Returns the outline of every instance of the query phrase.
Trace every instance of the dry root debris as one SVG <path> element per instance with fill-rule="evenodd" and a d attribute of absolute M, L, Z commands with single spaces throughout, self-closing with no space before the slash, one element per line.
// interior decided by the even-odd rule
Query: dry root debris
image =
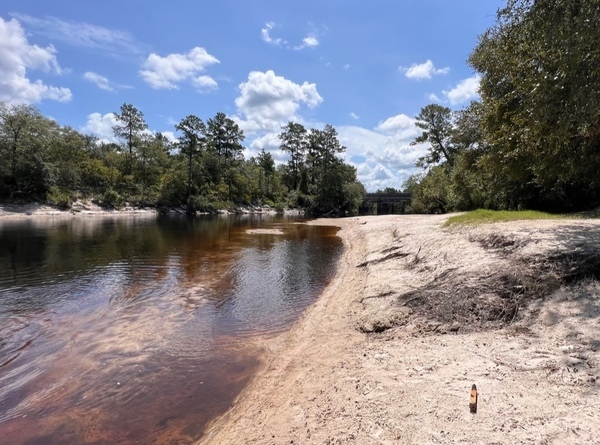
<path fill-rule="evenodd" d="M 362 333 L 380 333 L 398 326 L 405 326 L 411 318 L 419 317 L 428 321 L 418 330 L 420 334 L 435 334 L 453 332 L 469 332 L 503 328 L 520 319 L 520 313 L 529 306 L 532 301 L 543 299 L 560 288 L 574 286 L 583 281 L 597 281 L 600 277 L 600 244 L 583 241 L 567 247 L 550 250 L 542 254 L 528 255 L 520 251 L 530 243 L 529 239 L 497 233 L 483 235 L 469 235 L 468 240 L 479 245 L 486 250 L 494 252 L 503 263 L 489 273 L 472 272 L 466 273 L 458 267 L 447 268 L 426 284 L 404 293 L 386 291 L 363 297 L 362 301 L 377 298 L 388 300 L 397 311 L 382 310 L 361 319 L 357 327 Z M 377 256 L 361 263 L 356 267 L 371 267 L 396 259 L 409 257 L 400 267 L 411 271 L 426 259 L 420 248 L 415 255 L 403 250 L 403 244 L 398 243 L 379 251 Z"/>

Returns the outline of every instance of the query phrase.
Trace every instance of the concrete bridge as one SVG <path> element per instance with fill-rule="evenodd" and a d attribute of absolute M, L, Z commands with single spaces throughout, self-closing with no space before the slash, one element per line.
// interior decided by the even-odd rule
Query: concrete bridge
<path fill-rule="evenodd" d="M 364 206 L 368 213 L 372 213 L 373 210 L 376 209 L 376 214 L 404 213 L 405 207 L 411 200 L 411 194 L 405 193 L 367 193 L 365 199 L 365 206 Z"/>

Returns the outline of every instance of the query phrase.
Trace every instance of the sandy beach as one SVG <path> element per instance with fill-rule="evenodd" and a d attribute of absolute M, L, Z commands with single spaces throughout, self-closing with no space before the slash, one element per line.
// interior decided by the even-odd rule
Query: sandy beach
<path fill-rule="evenodd" d="M 157 215 L 156 209 L 148 208 L 135 208 L 130 206 L 126 206 L 120 209 L 108 209 L 92 203 L 77 201 L 70 209 L 64 210 L 45 204 L 40 203 L 20 204 L 0 204 L 0 220 L 15 220 L 31 218 L 65 217 L 80 216 L 92 216 L 107 217 L 135 215 Z"/>
<path fill-rule="evenodd" d="M 596 280 L 600 271 L 600 220 L 525 221 L 456 228 L 441 228 L 447 216 L 412 216 L 408 215 L 321 220 L 312 223 L 337 225 L 346 247 L 336 275 L 321 297 L 287 333 L 261 342 L 263 367 L 225 415 L 213 422 L 200 444 L 524 444 L 600 444 L 600 287 Z M 469 404 L 473 383 L 478 389 L 477 412 L 471 414 Z"/>
<path fill-rule="evenodd" d="M 89 201 L 78 200 L 68 209 L 62 209 L 43 203 L 15 204 L 0 204 L 0 220 L 19 220 L 32 218 L 37 219 L 51 217 L 63 218 L 76 216 L 93 217 L 106 217 L 137 216 L 153 216 L 158 214 L 181 215 L 188 215 L 184 206 L 159 209 L 154 207 L 137 207 L 126 205 L 117 209 L 104 207 Z M 234 214 L 250 215 L 255 214 L 268 214 L 275 215 L 279 212 L 273 208 L 266 206 L 259 207 L 255 206 L 241 206 L 233 209 L 225 209 L 218 211 L 219 215 L 228 216 Z M 287 215 L 300 216 L 304 214 L 304 210 L 287 208 L 282 211 Z M 196 212 L 197 215 L 206 215 L 207 213 Z"/>

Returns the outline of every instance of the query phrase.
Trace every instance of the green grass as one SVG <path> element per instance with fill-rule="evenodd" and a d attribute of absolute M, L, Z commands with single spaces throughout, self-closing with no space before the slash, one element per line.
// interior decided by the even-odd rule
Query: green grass
<path fill-rule="evenodd" d="M 521 220 L 557 219 L 562 219 L 570 217 L 563 214 L 553 214 L 537 211 L 526 210 L 522 211 L 496 211 L 479 209 L 467 213 L 451 217 L 445 222 L 444 226 L 448 226 L 454 224 L 477 224 L 497 222 Z"/>

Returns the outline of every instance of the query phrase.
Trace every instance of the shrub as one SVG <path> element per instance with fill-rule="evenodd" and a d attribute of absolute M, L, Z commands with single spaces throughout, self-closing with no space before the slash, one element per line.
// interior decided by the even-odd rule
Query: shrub
<path fill-rule="evenodd" d="M 48 202 L 49 203 L 63 209 L 67 209 L 70 208 L 74 200 L 73 195 L 69 192 L 53 185 L 48 192 L 46 197 Z"/>
<path fill-rule="evenodd" d="M 193 196 L 189 199 L 187 204 L 188 210 L 193 211 L 197 211 L 211 213 L 217 213 L 218 210 L 224 207 L 223 203 L 213 198 L 202 195 L 198 196 Z"/>
<path fill-rule="evenodd" d="M 106 190 L 101 199 L 102 205 L 109 207 L 118 208 L 122 207 L 125 203 L 125 201 L 119 193 L 113 189 Z"/>

